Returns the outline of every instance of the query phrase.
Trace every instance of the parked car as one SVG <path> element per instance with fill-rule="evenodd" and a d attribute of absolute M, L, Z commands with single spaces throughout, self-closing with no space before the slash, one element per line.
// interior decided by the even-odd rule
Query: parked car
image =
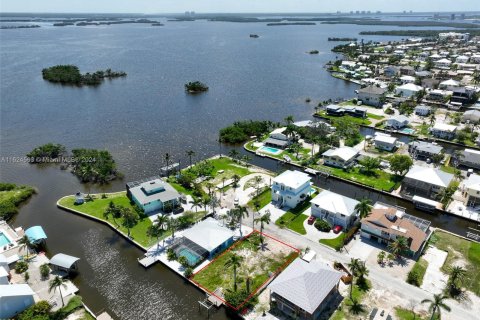
<path fill-rule="evenodd" d="M 333 231 L 336 235 L 337 234 L 343 230 L 343 227 L 339 225 L 335 225 L 337 226 L 334 226 Z"/>
<path fill-rule="evenodd" d="M 315 222 L 316 218 L 315 216 L 310 216 L 308 219 L 307 223 L 310 225 L 311 225 Z"/>

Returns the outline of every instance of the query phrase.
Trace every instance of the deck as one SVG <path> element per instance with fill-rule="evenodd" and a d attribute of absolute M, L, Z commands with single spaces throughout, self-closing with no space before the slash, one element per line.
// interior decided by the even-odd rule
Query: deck
<path fill-rule="evenodd" d="M 157 257 L 151 256 L 147 256 L 141 259 L 138 259 L 138 261 L 143 267 L 147 268 L 154 264 L 158 261 Z"/>

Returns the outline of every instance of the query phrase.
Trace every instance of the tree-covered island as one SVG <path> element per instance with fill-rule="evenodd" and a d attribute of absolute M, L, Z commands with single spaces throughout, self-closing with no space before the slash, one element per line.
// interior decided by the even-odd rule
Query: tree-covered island
<path fill-rule="evenodd" d="M 208 91 L 209 87 L 205 84 L 199 81 L 195 81 L 193 82 L 189 82 L 185 84 L 185 89 L 187 93 L 194 94 Z"/>
<path fill-rule="evenodd" d="M 100 70 L 93 73 L 89 73 L 81 74 L 79 68 L 73 65 L 58 65 L 47 68 L 43 68 L 42 73 L 43 79 L 51 82 L 64 84 L 75 85 L 79 86 L 86 85 L 95 86 L 101 84 L 105 78 L 110 79 L 121 77 L 125 77 L 127 74 L 122 71 L 118 72 L 108 69 L 104 71 Z"/>

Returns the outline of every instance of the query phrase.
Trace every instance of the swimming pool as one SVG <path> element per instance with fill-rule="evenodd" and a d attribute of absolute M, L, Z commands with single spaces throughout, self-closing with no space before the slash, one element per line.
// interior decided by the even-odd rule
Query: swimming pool
<path fill-rule="evenodd" d="M 179 249 L 177 253 L 178 256 L 184 256 L 187 260 L 190 266 L 193 266 L 197 264 L 201 258 L 200 256 L 186 247 L 183 247 Z"/>
<path fill-rule="evenodd" d="M 265 146 L 264 146 L 259 149 L 259 150 L 264 152 L 273 154 L 277 154 L 281 153 L 281 150 L 276 148 Z"/>
<path fill-rule="evenodd" d="M 9 239 L 2 233 L 0 233 L 0 246 L 2 246 L 7 245 L 11 243 Z"/>
<path fill-rule="evenodd" d="M 414 134 L 415 132 L 415 130 L 411 128 L 405 128 L 400 131 L 400 132 L 408 134 Z"/>

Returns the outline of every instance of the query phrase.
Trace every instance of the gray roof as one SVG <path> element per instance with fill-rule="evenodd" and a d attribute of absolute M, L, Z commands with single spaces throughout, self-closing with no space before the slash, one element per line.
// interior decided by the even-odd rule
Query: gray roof
<path fill-rule="evenodd" d="M 450 183 L 453 179 L 455 175 L 448 173 L 444 172 L 439 169 L 435 168 L 419 166 L 420 165 L 414 165 L 408 172 L 404 177 L 407 178 L 442 187 L 448 187 Z"/>
<path fill-rule="evenodd" d="M 50 264 L 61 267 L 67 269 L 71 268 L 71 266 L 77 261 L 81 259 L 79 258 L 61 253 L 54 255 L 50 260 Z"/>
<path fill-rule="evenodd" d="M 215 249 L 227 241 L 234 236 L 234 232 L 226 227 L 220 225 L 218 221 L 210 217 L 209 217 L 183 232 L 182 236 L 195 243 L 209 252 L 213 251 Z"/>
<path fill-rule="evenodd" d="M 311 314 L 313 314 L 320 304 L 325 300 L 330 292 L 338 283 L 343 274 L 327 266 L 319 263 L 315 261 L 307 262 L 301 259 L 295 259 L 269 286 L 271 292 L 275 293 Z"/>
<path fill-rule="evenodd" d="M 28 284 L 9 284 L 5 285 L 0 285 L 0 301 L 2 297 L 23 296 L 32 296 L 35 294 L 31 288 Z"/>
<path fill-rule="evenodd" d="M 346 216 L 350 216 L 354 214 L 356 205 L 359 203 L 357 200 L 335 193 L 328 190 L 324 190 L 314 197 L 310 202 L 316 205 L 320 208 L 326 211 L 333 213 L 338 213 L 342 214 Z"/>
<path fill-rule="evenodd" d="M 371 85 L 364 88 L 359 89 L 358 92 L 361 93 L 365 93 L 376 94 L 380 95 L 385 93 L 387 90 L 387 89 L 379 87 L 375 85 Z"/>
<path fill-rule="evenodd" d="M 443 151 L 443 147 L 439 145 L 434 144 L 422 141 L 414 141 L 409 144 L 416 150 L 422 152 L 433 154 L 437 154 L 442 152 Z"/>
<path fill-rule="evenodd" d="M 146 204 L 150 202 L 159 200 L 163 203 L 180 198 L 182 196 L 169 184 L 159 179 L 156 179 L 151 181 L 145 182 L 135 187 L 129 189 L 133 197 L 142 204 Z M 154 183 L 156 188 L 152 188 L 152 183 Z M 162 189 L 161 191 L 153 192 L 151 191 Z"/>
<path fill-rule="evenodd" d="M 287 140 L 282 140 L 271 138 L 269 138 L 264 141 L 264 143 L 266 143 L 281 146 L 285 146 L 289 144 L 289 141 Z"/>

